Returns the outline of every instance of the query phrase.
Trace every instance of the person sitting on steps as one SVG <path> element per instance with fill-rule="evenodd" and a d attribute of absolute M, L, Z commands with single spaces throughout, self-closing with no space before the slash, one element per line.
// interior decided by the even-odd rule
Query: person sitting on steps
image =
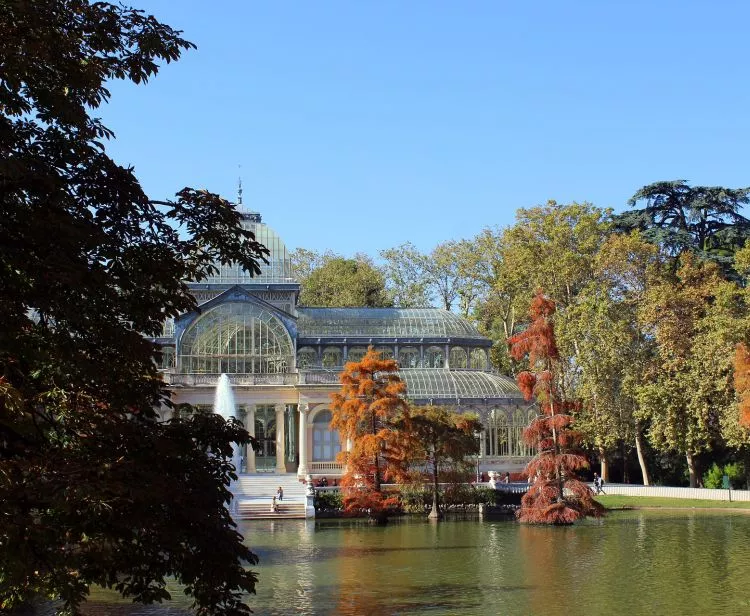
<path fill-rule="evenodd" d="M 279 508 L 277 503 L 276 496 L 273 496 L 272 500 L 271 511 L 275 513 L 279 513 Z"/>

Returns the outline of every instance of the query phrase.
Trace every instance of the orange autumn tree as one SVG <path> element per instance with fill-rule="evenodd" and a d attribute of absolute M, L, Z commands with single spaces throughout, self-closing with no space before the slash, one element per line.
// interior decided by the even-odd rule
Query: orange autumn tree
<path fill-rule="evenodd" d="M 750 428 L 750 350 L 743 342 L 736 346 L 734 361 L 734 381 L 735 391 L 739 399 L 740 425 Z"/>
<path fill-rule="evenodd" d="M 537 449 L 537 453 L 525 470 L 533 481 L 523 499 L 517 516 L 521 522 L 540 524 L 569 524 L 585 516 L 599 517 L 604 510 L 593 498 L 589 487 L 577 477 L 576 472 L 589 466 L 586 458 L 579 453 L 580 435 L 570 427 L 573 419 L 569 413 L 577 404 L 565 398 L 560 385 L 560 357 L 555 339 L 553 317 L 556 304 L 538 291 L 530 307 L 531 323 L 525 331 L 509 338 L 511 356 L 518 361 L 528 357 L 529 370 L 520 373 L 517 378 L 518 385 L 527 400 L 536 399 L 541 413 L 523 432 L 525 442 Z"/>
<path fill-rule="evenodd" d="M 341 437 L 350 441 L 350 450 L 339 453 L 339 459 L 347 466 L 341 482 L 345 512 L 354 514 L 366 512 L 373 518 L 383 520 L 389 511 L 398 506 L 398 498 L 383 494 L 381 486 L 384 481 L 399 481 L 405 476 L 407 463 L 402 439 L 393 422 L 408 407 L 403 397 L 406 387 L 398 375 L 398 363 L 392 359 L 383 359 L 379 353 L 369 346 L 368 352 L 359 362 L 348 362 L 340 376 L 341 388 L 339 392 L 331 394 L 332 421 L 329 427 L 339 431 Z"/>

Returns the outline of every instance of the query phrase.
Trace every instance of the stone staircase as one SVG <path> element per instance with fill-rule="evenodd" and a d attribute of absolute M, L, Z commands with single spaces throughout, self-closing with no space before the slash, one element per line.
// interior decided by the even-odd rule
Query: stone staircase
<path fill-rule="evenodd" d="M 297 474 L 276 474 L 258 473 L 240 475 L 234 487 L 235 498 L 237 499 L 236 510 L 237 516 L 242 519 L 305 519 L 306 491 L 304 484 L 298 481 Z M 272 511 L 272 499 L 275 495 L 279 486 L 283 487 L 284 495 L 283 501 L 277 501 L 278 512 Z"/>
<path fill-rule="evenodd" d="M 241 519 L 305 519 L 305 503 L 285 502 L 277 503 L 278 509 L 277 513 L 271 510 L 271 502 L 269 498 L 266 502 L 259 502 L 249 500 L 239 501 L 237 511 L 237 516 Z"/>

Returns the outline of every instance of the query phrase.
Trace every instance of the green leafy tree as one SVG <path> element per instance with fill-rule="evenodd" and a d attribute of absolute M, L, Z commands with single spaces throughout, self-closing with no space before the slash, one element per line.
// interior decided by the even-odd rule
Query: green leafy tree
<path fill-rule="evenodd" d="M 144 604 L 167 598 L 166 579 L 174 576 L 194 599 L 197 613 L 243 614 L 242 592 L 254 592 L 256 576 L 245 567 L 258 561 L 237 532 L 227 510 L 234 470 L 229 461 L 231 442 L 246 443 L 249 438 L 241 426 L 212 415 L 160 423 L 154 407 L 171 404 L 156 367 L 160 349 L 148 339 L 161 333 L 163 321 L 197 307 L 183 280 L 198 280 L 215 271 L 214 262 L 235 262 L 256 273 L 266 252 L 241 225 L 230 203 L 208 192 L 182 189 L 172 201 L 154 202 L 144 193 L 132 169 L 121 167 L 106 154 L 105 143 L 113 134 L 91 113 L 110 97 L 105 83 L 119 78 L 142 84 L 158 72 L 160 63 L 173 61 L 193 45 L 152 17 L 121 5 L 80 0 L 14 0 L 0 5 L 0 281 L 0 609 L 9 610 L 37 595 L 60 598 L 63 612 L 76 612 L 92 584 L 113 588 Z"/>
<path fill-rule="evenodd" d="M 332 254 L 324 254 L 318 264 L 314 264 L 309 275 L 301 279 L 300 304 L 307 306 L 334 307 L 387 307 L 392 305 L 385 288 L 385 281 L 383 275 L 366 255 L 356 255 L 354 259 L 349 259 Z"/>
<path fill-rule="evenodd" d="M 429 517 L 438 520 L 441 516 L 439 498 L 439 476 L 441 471 L 464 465 L 467 457 L 478 453 L 479 445 L 475 434 L 482 430 L 482 425 L 476 416 L 453 412 L 439 406 L 424 406 L 420 407 L 410 406 L 394 424 L 407 441 L 408 458 L 414 463 L 426 465 L 431 471 L 433 504 Z"/>
<path fill-rule="evenodd" d="M 418 251 L 412 243 L 408 242 L 394 248 L 380 251 L 380 256 L 383 261 L 383 271 L 389 296 L 396 307 L 407 308 L 427 307 L 432 305 L 429 294 L 429 281 L 427 273 L 428 263 L 428 257 Z"/>
<path fill-rule="evenodd" d="M 701 257 L 719 263 L 725 273 L 731 273 L 734 253 L 743 246 L 750 235 L 750 221 L 739 213 L 742 206 L 750 203 L 750 188 L 731 189 L 722 187 L 690 186 L 683 180 L 656 182 L 643 187 L 635 193 L 628 203 L 632 208 L 640 202 L 645 202 L 645 207 L 622 213 L 614 218 L 616 228 L 621 231 L 640 230 L 645 239 L 659 246 L 675 257 L 688 249 Z"/>
<path fill-rule="evenodd" d="M 559 204 L 553 200 L 544 205 L 517 211 L 515 224 L 503 231 L 486 229 L 475 238 L 475 268 L 484 287 L 475 311 L 483 331 L 497 341 L 493 351 L 493 361 L 504 371 L 516 373 L 519 368 L 511 359 L 507 352 L 507 340 L 526 324 L 529 307 L 537 289 L 543 288 L 558 307 L 557 320 L 563 332 L 566 307 L 575 303 L 578 293 L 595 278 L 594 257 L 608 235 L 610 212 L 586 203 Z M 565 358 L 575 354 L 574 339 L 567 338 L 561 341 L 561 352 Z"/>
<path fill-rule="evenodd" d="M 599 452 L 602 479 L 609 480 L 607 458 L 616 450 L 622 451 L 623 476 L 626 477 L 627 450 L 634 443 L 641 469 L 643 483 L 648 486 L 649 478 L 645 454 L 644 423 L 638 418 L 636 388 L 644 381 L 646 369 L 654 352 L 654 342 L 638 321 L 637 312 L 646 291 L 649 273 L 660 264 L 656 247 L 642 240 L 637 232 L 631 235 L 610 235 L 595 256 L 595 279 L 579 293 L 576 303 L 568 309 L 562 338 L 567 336 L 576 341 L 577 354 L 575 358 L 575 395 L 584 402 L 576 418 L 576 427 L 581 432 L 585 442 Z"/>
<path fill-rule="evenodd" d="M 741 290 L 734 283 L 724 280 L 716 263 L 698 261 L 696 257 L 686 251 L 680 258 L 680 267 L 675 273 L 667 272 L 649 286 L 639 310 L 639 319 L 650 331 L 656 344 L 656 354 L 643 382 L 638 388 L 639 412 L 650 423 L 649 438 L 656 449 L 676 451 L 686 456 L 691 487 L 696 487 L 700 479 L 697 455 L 710 450 L 725 437 L 721 426 L 736 425 L 736 402 L 732 379 L 735 347 L 743 338 L 746 307 Z"/>

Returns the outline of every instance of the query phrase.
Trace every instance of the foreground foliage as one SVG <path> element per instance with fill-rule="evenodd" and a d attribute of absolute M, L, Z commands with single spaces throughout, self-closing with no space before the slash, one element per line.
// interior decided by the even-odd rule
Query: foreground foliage
<path fill-rule="evenodd" d="M 244 544 L 226 510 L 235 469 L 227 462 L 233 442 L 248 442 L 246 431 L 213 415 L 162 423 L 153 408 L 170 403 L 156 368 L 160 350 L 148 339 L 159 335 L 165 319 L 196 308 L 183 280 L 199 280 L 215 269 L 212 263 L 234 261 L 254 273 L 266 251 L 241 226 L 231 204 L 205 191 L 183 189 L 173 201 L 154 202 L 145 195 L 131 169 L 120 167 L 106 154 L 104 142 L 113 135 L 91 112 L 108 99 L 107 80 L 123 79 L 142 84 L 192 44 L 154 18 L 124 6 L 75 0 L 13 0 L 0 3 L 0 360 L 0 609 L 11 609 L 38 595 L 62 599 L 62 612 L 76 612 L 92 584 L 116 588 L 125 596 L 146 603 L 166 598 L 165 579 L 173 575 L 194 598 L 197 613 L 247 614 L 241 593 L 254 591 L 256 576 L 245 567 L 258 559 Z"/>

